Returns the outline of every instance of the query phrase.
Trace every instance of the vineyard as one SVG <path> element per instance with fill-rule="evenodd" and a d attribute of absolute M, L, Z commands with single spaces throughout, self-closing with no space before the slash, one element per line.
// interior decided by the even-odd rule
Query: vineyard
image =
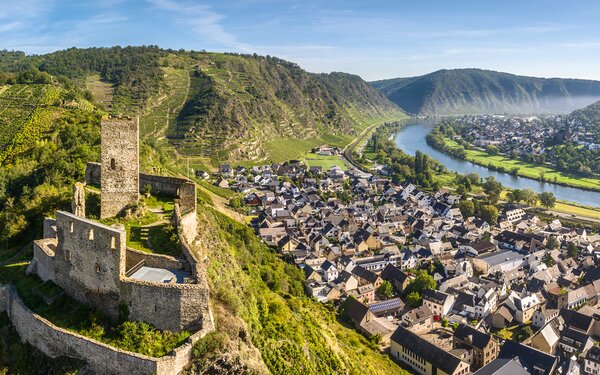
<path fill-rule="evenodd" d="M 0 163 L 4 163 L 6 159 L 20 152 L 45 132 L 49 130 L 56 116 L 60 98 L 61 89 L 50 85 L 13 85 L 0 87 Z"/>

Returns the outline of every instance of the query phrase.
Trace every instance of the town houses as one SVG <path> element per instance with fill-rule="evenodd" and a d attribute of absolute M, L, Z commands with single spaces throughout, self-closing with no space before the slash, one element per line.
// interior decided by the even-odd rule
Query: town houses
<path fill-rule="evenodd" d="M 394 184 L 387 178 L 337 166 L 327 170 L 307 166 L 299 160 L 244 169 L 222 166 L 217 182 L 225 181 L 243 200 L 244 209 L 255 218 L 252 224 L 262 240 L 303 271 L 306 293 L 317 301 L 335 305 L 358 331 L 380 343 L 393 359 L 420 374 L 463 374 L 476 372 L 482 374 L 534 373 L 549 374 L 575 367 L 597 372 L 600 355 L 594 343 L 600 339 L 600 311 L 597 307 L 600 294 L 600 235 L 594 232 L 563 226 L 559 219 L 546 222 L 525 208 L 507 208 L 498 222 L 488 223 L 477 217 L 463 217 L 457 205 L 462 198 L 449 189 L 427 192 L 410 183 Z M 432 282 L 424 290 L 414 293 L 423 275 Z"/>

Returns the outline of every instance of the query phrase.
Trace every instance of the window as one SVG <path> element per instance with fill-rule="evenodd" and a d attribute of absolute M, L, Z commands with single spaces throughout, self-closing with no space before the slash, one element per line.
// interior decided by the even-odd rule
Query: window
<path fill-rule="evenodd" d="M 116 160 L 113 158 L 111 158 L 110 162 L 110 166 L 111 170 L 115 170 L 116 168 Z"/>
<path fill-rule="evenodd" d="M 70 221 L 69 224 L 69 229 L 70 233 L 73 233 L 74 231 L 74 225 L 73 221 Z"/>
<path fill-rule="evenodd" d="M 93 229 L 89 229 L 88 232 L 88 238 L 90 241 L 94 240 L 94 233 Z"/>
<path fill-rule="evenodd" d="M 101 266 L 100 264 L 96 264 L 96 273 L 100 273 L 102 270 Z"/>
<path fill-rule="evenodd" d="M 116 249 L 116 239 L 113 235 L 111 238 L 111 249 L 114 249 L 112 250 Z"/>
<path fill-rule="evenodd" d="M 71 262 L 71 251 L 69 250 L 65 250 L 65 259 L 67 262 Z"/>

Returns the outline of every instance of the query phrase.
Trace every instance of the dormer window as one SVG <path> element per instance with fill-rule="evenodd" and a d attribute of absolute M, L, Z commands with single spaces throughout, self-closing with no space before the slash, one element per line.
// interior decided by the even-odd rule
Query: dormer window
<path fill-rule="evenodd" d="M 116 168 L 116 160 L 113 158 L 111 158 L 110 162 L 110 166 L 111 170 L 115 170 Z"/>

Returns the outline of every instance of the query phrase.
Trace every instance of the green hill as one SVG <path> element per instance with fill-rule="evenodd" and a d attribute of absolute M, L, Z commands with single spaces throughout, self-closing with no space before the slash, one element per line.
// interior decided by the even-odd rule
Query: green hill
<path fill-rule="evenodd" d="M 109 81 L 102 81 L 104 73 L 83 69 L 70 77 L 41 74 L 36 70 L 43 58 L 6 53 L 0 78 L 0 111 L 9 115 L 0 118 L 3 159 L 0 170 L 0 267 L 21 266 L 32 257 L 31 239 L 41 237 L 43 218 L 70 207 L 72 183 L 84 179 L 85 162 L 99 160 L 100 118 L 104 112 L 87 101 L 95 95 L 82 89 L 90 84 L 98 92 L 113 91 L 104 97 L 113 109 L 127 105 L 130 110 L 143 116 L 145 139 L 161 138 L 172 129 L 171 121 L 184 120 L 181 109 L 189 103 L 187 88 L 193 91 L 193 78 L 210 79 L 214 87 L 209 95 L 217 96 L 210 109 L 218 112 L 219 101 L 246 96 L 231 91 L 238 83 L 219 82 L 219 74 L 234 74 L 230 67 L 220 73 L 207 67 L 215 56 L 222 57 L 228 65 L 232 59 L 244 69 L 254 66 L 266 76 L 269 70 L 276 76 L 267 88 L 260 87 L 257 72 L 250 74 L 259 94 L 278 96 L 277 91 L 290 92 L 279 99 L 295 117 L 299 107 L 311 114 L 317 134 L 320 128 L 360 129 L 360 122 L 373 121 L 391 112 L 401 115 L 397 108 L 375 92 L 365 94 L 357 92 L 365 83 L 357 77 L 337 73 L 329 76 L 312 75 L 295 68 L 282 67 L 268 59 L 218 55 L 198 56 L 158 53 L 161 78 L 155 93 L 146 96 L 146 90 L 118 89 L 125 81 L 138 82 L 143 74 L 137 69 Z M 260 373 L 317 374 L 359 373 L 364 374 L 406 374 L 388 356 L 379 352 L 377 346 L 339 320 L 334 309 L 312 300 L 304 294 L 302 273 L 263 244 L 246 224 L 235 222 L 216 211 L 204 194 L 199 194 L 203 202 L 198 208 L 202 239 L 205 246 L 213 309 L 218 330 L 194 347 L 195 360 L 189 373 L 220 373 L 229 373 L 232 367 Z M 67 359 L 50 360 L 31 347 L 20 343 L 5 314 L 0 314 L 0 373 L 33 374 L 45 369 L 53 373 L 71 373 L 81 367 L 81 363 Z M 186 168 L 175 159 L 164 156 L 170 147 L 166 140 L 141 147 L 142 169 L 148 173 L 157 167 L 166 173 L 180 171 Z M 331 107 L 339 123 L 321 124 L 315 119 L 325 104 Z M 235 104 L 223 103 L 241 111 L 247 103 L 241 99 Z M 69 73 L 60 63 L 52 67 L 58 72 Z M 194 78 L 195 65 L 199 65 L 200 75 Z M 107 63 L 106 72 L 119 67 Z M 147 99 L 139 102 L 133 100 L 134 96 Z M 320 94 L 309 99 L 307 92 Z M 274 81 L 286 82 L 279 88 Z M 380 107 L 379 102 L 386 103 L 387 109 Z"/>
<path fill-rule="evenodd" d="M 550 113 L 569 112 L 600 99 L 600 82 L 587 80 L 528 77 L 480 69 L 456 69 L 454 70 L 442 70 L 416 77 L 391 79 L 372 82 L 373 86 L 379 90 L 400 107 L 410 113 L 425 115 L 475 114 L 484 113 Z"/>
<path fill-rule="evenodd" d="M 77 49 L 73 48 L 44 55 L 30 56 L 16 52 L 0 52 L 0 71 L 17 72 L 35 68 L 58 77 L 65 76 L 81 89 L 88 89 L 97 103 L 102 103 L 107 111 L 141 115 L 142 136 L 160 144 L 175 154 L 197 158 L 197 161 L 215 164 L 228 160 L 262 161 L 298 157 L 319 143 L 332 143 L 337 146 L 344 146 L 363 129 L 374 123 L 400 119 L 406 116 L 400 109 L 359 77 L 345 73 L 317 74 L 308 73 L 293 63 L 270 56 L 246 55 L 164 50 L 154 46 Z M 296 149 L 288 147 L 295 140 L 302 140 Z"/>

